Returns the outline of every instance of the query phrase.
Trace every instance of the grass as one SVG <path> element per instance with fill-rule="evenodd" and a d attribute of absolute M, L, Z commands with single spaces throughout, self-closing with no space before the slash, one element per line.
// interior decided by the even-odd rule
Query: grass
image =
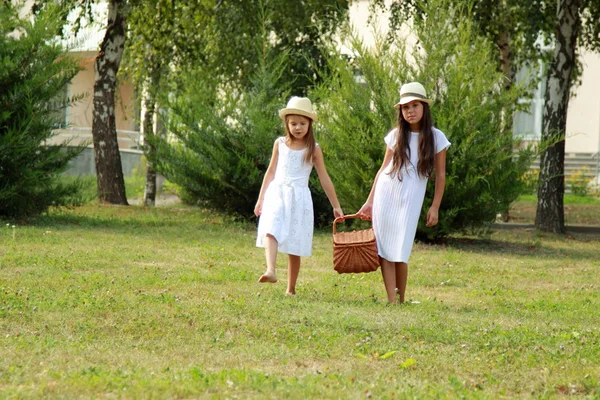
<path fill-rule="evenodd" d="M 581 225 L 600 226 L 600 199 L 590 196 L 584 196 L 565 195 L 564 202 L 565 225 Z M 534 223 L 536 214 L 537 198 L 535 195 L 526 195 L 520 197 L 517 201 L 512 204 L 510 211 L 510 222 L 530 224 Z"/>
<path fill-rule="evenodd" d="M 561 398 L 566 395 L 588 398 L 600 397 L 600 286 L 598 249 L 600 236 L 544 236 L 529 230 L 498 232 L 487 238 L 454 237 L 444 245 L 416 245 L 411 258 L 407 295 L 413 303 L 388 307 L 380 274 L 338 275 L 332 268 L 330 232 L 316 232 L 313 257 L 304 258 L 296 297 L 285 297 L 285 257 L 278 257 L 280 283 L 271 285 L 255 283 L 264 268 L 264 250 L 255 248 L 255 226 L 238 223 L 208 211 L 188 207 L 151 209 L 89 205 L 71 210 L 57 210 L 26 225 L 2 225 L 0 234 L 0 398 L 183 398 L 291 398 L 380 398 Z"/>

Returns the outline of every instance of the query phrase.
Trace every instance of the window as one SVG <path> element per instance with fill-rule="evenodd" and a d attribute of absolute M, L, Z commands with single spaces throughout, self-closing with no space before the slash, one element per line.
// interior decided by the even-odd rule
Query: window
<path fill-rule="evenodd" d="M 68 109 L 67 105 L 69 101 L 69 83 L 63 87 L 63 88 L 50 103 L 49 106 L 51 109 L 51 113 L 50 117 L 53 122 L 53 129 L 63 129 L 68 127 Z"/>

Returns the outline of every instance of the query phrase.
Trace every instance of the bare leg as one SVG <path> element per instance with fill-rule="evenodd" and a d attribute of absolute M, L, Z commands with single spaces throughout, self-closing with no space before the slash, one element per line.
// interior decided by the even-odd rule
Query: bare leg
<path fill-rule="evenodd" d="M 408 267 L 407 263 L 401 262 L 395 262 L 396 282 L 396 288 L 398 289 L 399 301 L 400 303 L 404 303 L 405 299 L 405 294 L 407 283 Z"/>
<path fill-rule="evenodd" d="M 265 240 L 265 250 L 267 267 L 267 271 L 259 278 L 258 282 L 263 283 L 267 282 L 269 283 L 273 283 L 277 282 L 276 271 L 276 262 L 278 247 L 278 243 L 276 239 L 271 235 L 267 234 Z"/>
<path fill-rule="evenodd" d="M 389 303 L 396 303 L 396 272 L 395 263 L 389 261 L 385 259 L 381 259 L 381 268 L 384 284 L 387 294 Z"/>
<path fill-rule="evenodd" d="M 296 293 L 295 289 L 301 263 L 301 257 L 294 255 L 289 255 L 288 270 L 288 284 L 286 292 L 287 295 L 295 295 Z"/>

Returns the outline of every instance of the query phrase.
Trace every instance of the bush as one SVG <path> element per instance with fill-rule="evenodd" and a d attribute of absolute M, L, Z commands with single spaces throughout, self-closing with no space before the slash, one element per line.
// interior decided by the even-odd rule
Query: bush
<path fill-rule="evenodd" d="M 506 92 L 502 83 L 503 75 L 496 71 L 495 53 L 490 43 L 478 35 L 466 11 L 457 9 L 445 0 L 427 1 L 427 18 L 412 28 L 418 44 L 409 52 L 397 38 L 395 48 L 380 38 L 370 50 L 350 34 L 349 44 L 355 55 L 350 63 L 343 62 L 343 57 L 335 53 L 329 58 L 330 70 L 335 71 L 313 94 L 319 99 L 321 120 L 324 127 L 323 148 L 343 206 L 347 209 L 358 209 L 366 200 L 386 149 L 382 138 L 396 123 L 396 111 L 392 106 L 398 101 L 398 90 L 402 83 L 415 80 L 423 83 L 433 101 L 432 112 L 435 126 L 444 131 L 452 143 L 447 156 L 446 189 L 441 207 L 439 224 L 432 228 L 425 227 L 425 215 L 432 201 L 434 185 L 429 183 L 417 234 L 419 238 L 435 240 L 455 232 L 477 233 L 487 230 L 495 220 L 497 214 L 508 210 L 509 206 L 525 189 L 524 174 L 531 163 L 533 154 L 530 150 L 516 150 L 509 124 L 502 122 L 511 120 L 513 107 L 524 91 L 519 85 Z M 355 78 L 355 70 L 360 72 L 361 80 Z"/>
<path fill-rule="evenodd" d="M 587 177 L 588 169 L 589 168 L 585 167 L 579 170 L 574 174 L 567 177 L 567 184 L 570 188 L 572 194 L 576 196 L 584 197 L 589 195 L 593 191 L 591 186 L 592 179 Z"/>
<path fill-rule="evenodd" d="M 79 204 L 82 200 L 80 196 L 81 183 L 77 181 L 62 181 L 60 175 L 68 166 L 68 162 L 80 152 L 83 148 L 69 148 L 65 146 L 45 145 L 46 141 L 51 138 L 57 112 L 68 105 L 64 99 L 56 100 L 66 85 L 78 71 L 77 63 L 65 56 L 64 51 L 56 42 L 55 34 L 61 21 L 52 7 L 40 12 L 32 22 L 19 18 L 9 2 L 3 2 L 0 6 L 0 103 L 0 217 L 17 218 L 32 216 L 45 211 L 51 206 Z"/>

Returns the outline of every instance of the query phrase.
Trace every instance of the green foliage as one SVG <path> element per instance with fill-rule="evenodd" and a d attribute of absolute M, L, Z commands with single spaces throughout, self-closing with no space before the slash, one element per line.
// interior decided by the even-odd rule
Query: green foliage
<path fill-rule="evenodd" d="M 539 177 L 539 169 L 531 169 L 526 171 L 523 177 L 523 180 L 525 187 L 524 193 L 531 195 L 537 194 L 537 188 Z"/>
<path fill-rule="evenodd" d="M 385 147 L 382 139 L 394 124 L 394 110 L 392 106 L 397 101 L 399 82 L 408 80 L 405 69 L 395 69 L 400 61 L 395 57 L 401 55 L 399 51 L 393 52 L 385 41 L 379 40 L 371 50 L 354 37 L 351 45 L 357 56 L 348 63 L 347 58 L 338 53 L 333 53 L 328 59 L 328 69 L 332 72 L 324 83 L 317 86 L 311 93 L 318 105 L 319 120 L 322 127 L 320 141 L 328 168 L 341 203 L 346 213 L 351 213 L 359 209 L 367 197 L 375 175 L 382 162 Z"/>
<path fill-rule="evenodd" d="M 533 153 L 528 150 L 511 151 L 516 147 L 508 127 L 503 122 L 511 119 L 510 110 L 522 92 L 518 86 L 504 91 L 501 73 L 497 72 L 491 44 L 477 33 L 468 15 L 454 8 L 445 0 L 435 0 L 428 3 L 427 14 L 429 18 L 414 25 L 412 31 L 418 42 L 411 51 L 402 47 L 392 47 L 380 39 L 372 50 L 355 39 L 350 42 L 356 56 L 350 65 L 341 64 L 339 57 L 330 57 L 330 68 L 336 72 L 316 91 L 321 105 L 320 116 L 324 128 L 323 147 L 327 153 L 333 179 L 344 207 L 358 208 L 366 199 L 384 153 L 383 137 L 396 124 L 395 105 L 398 98 L 397 90 L 402 83 L 415 80 L 422 82 L 433 100 L 432 111 L 435 126 L 445 132 L 452 144 L 447 153 L 446 189 L 440 211 L 440 223 L 434 228 L 425 227 L 425 215 L 432 200 L 434 185 L 429 183 L 418 231 L 418 238 L 437 239 L 454 232 L 484 232 L 495 220 L 497 213 L 508 210 L 509 204 L 524 191 L 523 175 L 531 163 Z M 364 83 L 355 80 L 355 69 L 362 73 Z"/>
<path fill-rule="evenodd" d="M 553 24 L 556 14 L 556 2 L 551 2 L 540 0 L 521 1 L 517 0 L 506 0 L 499 2 L 495 0 L 481 0 L 473 2 L 451 2 L 458 6 L 470 7 L 471 11 L 469 15 L 479 33 L 487 37 L 493 44 L 500 46 L 500 36 L 506 34 L 510 39 L 511 62 L 517 65 L 546 57 L 547 53 L 543 48 L 550 44 L 550 38 L 554 28 Z M 390 24 L 393 31 L 400 29 L 401 25 L 414 17 L 420 22 L 427 17 L 435 1 L 428 5 L 428 0 L 395 0 L 388 4 L 382 0 L 374 0 L 371 4 L 372 10 L 389 8 L 390 18 Z"/>
<path fill-rule="evenodd" d="M 82 200 L 79 195 L 81 184 L 77 181 L 65 183 L 58 178 L 67 167 L 69 161 L 83 149 L 58 145 L 44 145 L 52 136 L 52 128 L 56 121 L 57 112 L 67 106 L 68 100 L 60 98 L 65 86 L 79 70 L 75 61 L 65 56 L 64 51 L 57 43 L 53 33 L 58 31 L 60 19 L 56 18 L 58 11 L 53 7 L 44 8 L 32 21 L 19 18 L 9 3 L 3 2 L 0 6 L 0 101 L 0 217 L 21 218 L 41 213 L 53 206 L 76 204 Z"/>
<path fill-rule="evenodd" d="M 268 165 L 274 140 L 282 131 L 281 121 L 277 116 L 277 111 L 284 102 L 287 93 L 280 81 L 282 72 L 285 68 L 286 55 L 282 54 L 275 59 L 266 60 L 247 90 L 241 91 L 233 85 L 218 86 L 210 79 L 211 75 L 208 71 L 197 69 L 180 74 L 174 82 L 170 98 L 163 99 L 169 110 L 165 121 L 171 136 L 167 138 L 154 137 L 157 154 L 155 162 L 157 170 L 169 180 L 183 188 L 182 198 L 187 201 L 197 202 L 221 210 L 247 217 L 252 216 L 264 173 Z"/>
<path fill-rule="evenodd" d="M 573 195 L 581 197 L 587 197 L 591 192 L 591 183 L 592 179 L 588 177 L 588 169 L 589 168 L 585 167 L 579 170 L 575 173 L 571 175 L 567 176 L 567 184 L 570 188 Z"/>
<path fill-rule="evenodd" d="M 257 30 L 256 17 L 265 11 L 270 15 L 266 21 L 266 30 L 269 34 L 269 45 L 277 52 L 290 52 L 289 68 L 283 71 L 283 81 L 291 83 L 292 92 L 296 95 L 304 94 L 311 82 L 311 78 L 316 72 L 316 68 L 324 66 L 324 57 L 323 53 L 326 43 L 346 16 L 349 4 L 348 0 L 305 0 L 300 6 L 297 1 L 283 0 L 264 0 L 260 1 L 218 1 L 211 13 L 211 21 L 206 28 L 207 46 L 203 54 L 203 62 L 217 73 L 226 78 L 238 80 L 244 85 L 252 85 L 252 78 L 261 67 L 263 52 L 257 51 L 254 45 Z"/>

